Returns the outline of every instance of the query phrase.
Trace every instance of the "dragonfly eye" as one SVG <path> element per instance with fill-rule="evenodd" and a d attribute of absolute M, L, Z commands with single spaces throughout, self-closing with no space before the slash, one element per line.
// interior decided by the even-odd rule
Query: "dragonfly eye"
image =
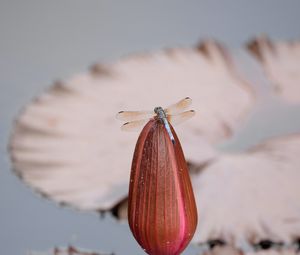
<path fill-rule="evenodd" d="M 161 114 L 159 113 L 164 112 L 163 108 L 159 106 L 157 107 L 156 108 L 155 106 L 154 111 L 156 114 Z"/>

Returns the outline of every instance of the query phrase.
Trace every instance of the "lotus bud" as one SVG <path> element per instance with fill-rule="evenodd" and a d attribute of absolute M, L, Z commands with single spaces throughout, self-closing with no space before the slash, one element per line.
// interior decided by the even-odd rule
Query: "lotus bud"
<path fill-rule="evenodd" d="M 194 235 L 197 223 L 197 211 L 192 187 L 188 171 L 188 169 L 180 143 L 174 130 L 170 124 L 171 130 L 174 137 L 174 141 L 171 140 L 163 123 L 157 119 L 151 119 L 144 127 L 138 139 L 133 157 L 130 181 L 128 205 L 128 217 L 130 228 L 135 238 L 145 252 L 151 255 L 176 255 L 181 253 L 186 247 Z"/>

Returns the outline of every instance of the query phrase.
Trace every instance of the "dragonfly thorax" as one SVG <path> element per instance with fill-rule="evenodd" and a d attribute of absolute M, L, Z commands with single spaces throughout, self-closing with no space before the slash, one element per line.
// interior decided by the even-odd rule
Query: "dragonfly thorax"
<path fill-rule="evenodd" d="M 157 117 L 161 120 L 166 119 L 167 117 L 167 116 L 163 108 L 159 106 L 160 107 L 156 107 L 155 106 L 154 111 L 157 115 Z"/>

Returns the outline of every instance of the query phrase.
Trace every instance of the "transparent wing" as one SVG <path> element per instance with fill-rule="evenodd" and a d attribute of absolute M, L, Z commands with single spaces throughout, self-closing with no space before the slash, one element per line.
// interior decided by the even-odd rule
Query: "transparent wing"
<path fill-rule="evenodd" d="M 195 115 L 195 111 L 193 110 L 188 110 L 190 111 L 186 111 L 179 114 L 173 115 L 168 115 L 167 117 L 169 122 L 173 125 L 177 125 L 191 118 Z"/>
<path fill-rule="evenodd" d="M 174 115 L 182 112 L 188 108 L 191 104 L 192 103 L 192 99 L 188 97 L 186 97 L 178 102 L 166 108 L 165 111 L 168 114 L 174 114 Z"/>
<path fill-rule="evenodd" d="M 128 122 L 124 124 L 121 126 L 121 130 L 126 131 L 139 131 L 149 120 L 149 118 L 147 119 L 140 120 Z"/>
<path fill-rule="evenodd" d="M 119 111 L 121 112 L 117 113 L 116 118 L 120 120 L 129 122 L 134 121 L 146 119 L 149 119 L 156 115 L 154 112 L 155 111 Z"/>

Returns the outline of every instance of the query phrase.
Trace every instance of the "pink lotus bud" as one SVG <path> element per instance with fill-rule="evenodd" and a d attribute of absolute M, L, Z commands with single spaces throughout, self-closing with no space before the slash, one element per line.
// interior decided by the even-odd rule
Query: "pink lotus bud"
<path fill-rule="evenodd" d="M 160 120 L 156 119 L 152 119 L 144 127 L 138 139 L 133 157 L 130 181 L 128 217 L 131 230 L 135 238 L 141 246 L 148 254 L 154 255 L 176 255 L 181 253 L 185 248 L 193 237 L 197 223 L 197 211 L 193 192 L 187 166 L 180 143 L 173 128 L 171 128 L 175 143 L 173 144 L 164 126 Z"/>

